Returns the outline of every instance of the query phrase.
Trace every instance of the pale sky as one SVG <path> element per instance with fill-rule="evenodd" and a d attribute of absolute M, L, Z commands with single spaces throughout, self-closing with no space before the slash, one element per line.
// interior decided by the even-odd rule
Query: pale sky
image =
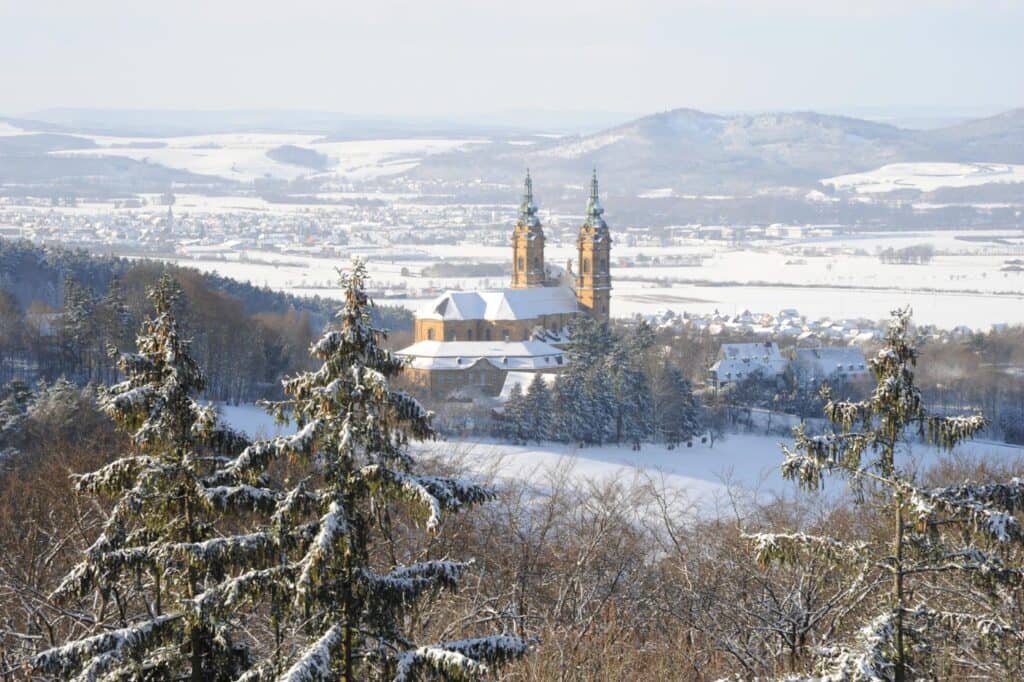
<path fill-rule="evenodd" d="M 442 116 L 513 110 L 651 112 L 684 106 L 713 111 L 804 109 L 857 113 L 872 109 L 950 113 L 986 113 L 1024 105 L 1024 0 L 689 0 L 665 1 L 475 0 L 361 1 L 261 0 L 0 0 L 0 114 L 15 115 L 50 107 L 165 109 L 305 109 L 365 115 Z"/>

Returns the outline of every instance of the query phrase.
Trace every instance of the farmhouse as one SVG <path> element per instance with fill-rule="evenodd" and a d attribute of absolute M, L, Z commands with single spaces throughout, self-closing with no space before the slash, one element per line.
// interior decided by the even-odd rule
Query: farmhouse
<path fill-rule="evenodd" d="M 787 361 L 782 355 L 778 346 L 774 341 L 749 343 L 726 343 L 721 346 L 717 360 L 710 368 L 711 377 L 714 385 L 719 388 L 758 374 L 765 380 L 773 381 L 781 378 L 787 367 Z"/>

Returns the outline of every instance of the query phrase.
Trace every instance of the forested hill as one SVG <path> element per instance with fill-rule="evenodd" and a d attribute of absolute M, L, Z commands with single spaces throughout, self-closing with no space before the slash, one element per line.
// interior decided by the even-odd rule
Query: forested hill
<path fill-rule="evenodd" d="M 116 377 L 107 348 L 113 346 L 123 350 L 131 348 L 139 323 L 151 313 L 145 291 L 165 272 L 170 272 L 179 283 L 187 299 L 182 302 L 181 322 L 194 343 L 194 351 L 209 379 L 206 397 L 219 400 L 246 401 L 276 395 L 280 377 L 307 364 L 309 343 L 323 329 L 340 303 L 322 298 L 301 298 L 191 269 L 150 261 L 101 256 L 55 247 L 39 247 L 25 241 L 0 241 L 0 382 L 14 378 L 52 380 L 62 376 L 79 383 L 113 381 Z M 378 307 L 373 311 L 375 325 L 397 331 L 411 329 L 411 313 L 398 307 Z"/>
<path fill-rule="evenodd" d="M 303 298 L 227 278 L 213 273 L 201 273 L 196 269 L 145 260 L 93 255 L 85 251 L 52 246 L 41 247 L 24 240 L 11 241 L 0 238 L 0 288 L 13 295 L 23 309 L 28 309 L 34 302 L 56 309 L 62 306 L 65 280 L 71 279 L 101 295 L 105 294 L 111 280 L 115 277 L 125 281 L 135 278 L 147 283 L 155 281 L 159 273 L 167 271 L 191 278 L 198 277 L 206 287 L 237 299 L 246 314 L 273 313 L 281 314 L 293 310 L 308 313 L 314 326 L 323 326 L 339 303 L 318 297 Z M 377 323 L 386 328 L 397 331 L 412 328 L 412 314 L 403 308 L 385 306 L 376 308 Z"/>

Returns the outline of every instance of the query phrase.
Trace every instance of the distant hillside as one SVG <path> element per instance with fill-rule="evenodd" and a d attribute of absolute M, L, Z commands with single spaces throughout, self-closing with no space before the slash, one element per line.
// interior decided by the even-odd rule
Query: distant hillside
<path fill-rule="evenodd" d="M 634 196 L 660 189 L 660 195 L 748 195 L 781 188 L 795 188 L 800 196 L 826 178 L 874 170 L 889 164 L 911 162 L 963 162 L 1024 164 L 1024 109 L 931 130 L 914 130 L 855 118 L 807 112 L 718 115 L 690 109 L 678 109 L 639 118 L 593 134 L 554 138 L 538 134 L 485 134 L 474 144 L 411 144 L 382 153 L 351 148 L 364 178 L 384 177 L 450 181 L 465 188 L 475 180 L 484 181 L 470 193 L 505 186 L 528 166 L 536 171 L 538 186 L 580 192 L 592 166 L 598 166 L 618 193 Z M 162 166 L 138 154 L 137 160 L 99 153 L 126 146 L 159 146 L 160 142 L 125 139 L 95 153 L 88 150 L 98 143 L 86 137 L 89 131 L 142 131 L 148 118 L 141 112 L 87 112 L 62 110 L 45 113 L 48 123 L 0 118 L 0 127 L 28 132 L 0 135 L 0 192 L 75 193 L 106 196 L 136 192 L 163 192 L 172 184 L 181 192 L 218 193 L 243 191 L 254 178 L 262 178 L 268 170 L 257 163 L 231 165 L 237 142 L 225 139 L 219 166 L 204 158 L 190 172 Z M 427 122 L 400 128 L 328 114 L 293 115 L 295 130 L 325 130 L 325 137 L 298 144 L 251 135 L 266 144 L 266 156 L 286 166 L 275 170 L 281 179 L 317 174 L 338 151 L 313 148 L 334 141 L 359 139 L 376 131 L 380 140 L 397 135 L 428 138 L 436 130 Z M 181 123 L 183 130 L 223 123 L 228 129 L 257 131 L 284 125 L 288 118 L 263 112 L 237 112 L 219 117 L 204 112 L 156 112 L 158 121 Z M 445 127 L 454 140 L 475 136 L 484 128 L 469 125 Z M 195 148 L 187 138 L 178 138 L 182 156 L 195 161 Z M 382 165 L 397 160 L 410 162 L 405 169 L 392 167 L 378 177 Z M 178 157 L 154 153 L 154 160 Z"/>
<path fill-rule="evenodd" d="M 991 117 L 969 121 L 961 124 L 928 132 L 924 135 L 931 143 L 936 152 L 943 160 L 962 161 L 980 161 L 1024 164 L 1024 108 L 1020 108 Z"/>
<path fill-rule="evenodd" d="M 993 117 L 929 131 L 910 130 L 860 119 L 807 112 L 791 112 L 721 116 L 689 109 L 679 109 L 648 116 L 587 136 L 563 138 L 531 146 L 491 145 L 427 158 L 413 173 L 419 176 L 476 177 L 495 182 L 506 181 L 529 165 L 547 184 L 579 184 L 593 165 L 614 173 L 616 188 L 626 192 L 668 187 L 683 192 L 745 192 L 774 187 L 815 187 L 823 177 L 869 170 L 891 163 L 911 161 L 998 161 L 1024 164 L 1024 113 L 1020 110 Z"/>

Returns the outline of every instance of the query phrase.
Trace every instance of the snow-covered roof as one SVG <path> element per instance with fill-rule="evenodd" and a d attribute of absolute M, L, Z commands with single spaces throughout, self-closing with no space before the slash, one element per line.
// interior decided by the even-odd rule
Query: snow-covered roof
<path fill-rule="evenodd" d="M 720 358 L 711 368 L 720 382 L 741 379 L 755 372 L 759 372 L 766 377 L 771 378 L 782 375 L 786 368 L 787 362 L 775 342 L 765 342 L 761 343 L 733 343 L 721 344 Z"/>
<path fill-rule="evenodd" d="M 556 373 L 538 372 L 511 371 L 506 374 L 504 383 L 498 397 L 502 403 L 507 402 L 511 395 L 514 386 L 519 386 L 522 392 L 526 393 L 535 376 L 539 375 L 549 388 L 554 385 L 557 375 Z"/>
<path fill-rule="evenodd" d="M 565 352 L 543 341 L 506 342 L 502 341 L 461 341 L 447 342 L 424 340 L 397 352 L 398 355 L 410 358 L 412 368 L 436 370 L 441 369 L 468 369 L 483 360 L 499 369 L 533 371 L 547 369 L 556 370 L 566 365 Z"/>
<path fill-rule="evenodd" d="M 796 350 L 796 362 L 808 368 L 818 377 L 826 377 L 837 373 L 854 374 L 867 372 L 867 364 L 863 352 L 859 347 L 832 347 L 802 348 Z"/>
<path fill-rule="evenodd" d="M 419 319 L 512 321 L 534 319 L 544 315 L 575 313 L 580 310 L 575 293 L 569 287 L 532 287 L 521 289 L 502 289 L 466 292 L 450 291 L 434 299 L 416 313 Z"/>

